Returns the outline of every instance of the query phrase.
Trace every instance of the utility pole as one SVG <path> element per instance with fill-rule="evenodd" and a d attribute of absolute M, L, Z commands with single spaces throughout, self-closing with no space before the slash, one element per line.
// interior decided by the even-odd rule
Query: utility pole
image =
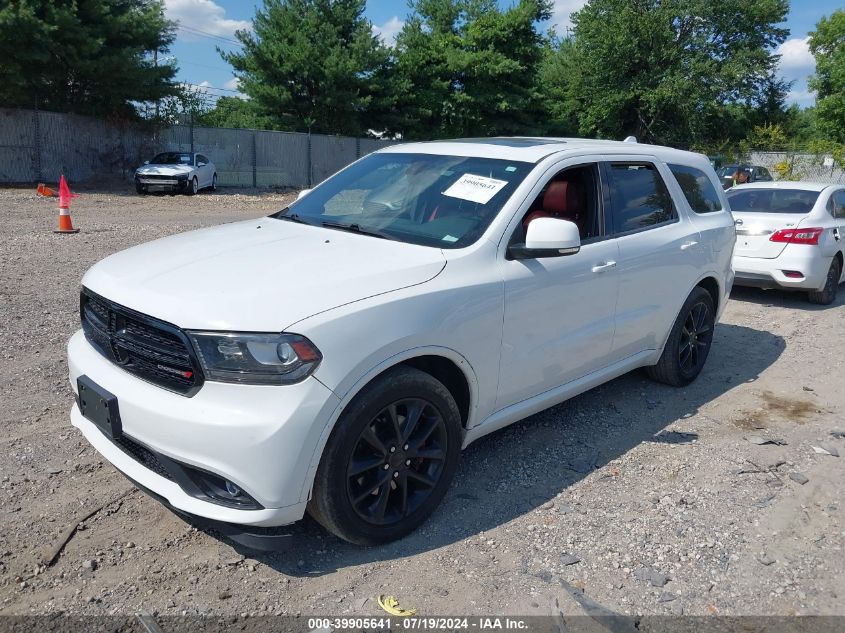
<path fill-rule="evenodd" d="M 158 121 L 159 117 L 160 101 L 157 97 L 155 107 L 155 120 Z M 157 54 L 158 52 L 156 48 L 154 51 L 154 66 L 157 70 L 158 66 L 157 61 Z"/>

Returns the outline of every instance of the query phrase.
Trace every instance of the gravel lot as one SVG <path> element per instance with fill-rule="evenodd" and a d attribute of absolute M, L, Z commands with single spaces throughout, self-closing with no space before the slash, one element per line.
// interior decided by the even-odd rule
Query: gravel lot
<path fill-rule="evenodd" d="M 737 288 L 722 320 L 704 374 L 686 390 L 651 384 L 640 371 L 633 373 L 477 442 L 465 452 L 454 485 L 434 517 L 418 533 L 390 546 L 365 549 L 340 542 L 307 518 L 297 527 L 285 551 L 259 555 L 195 529 L 133 487 L 101 458 L 68 422 L 71 393 L 66 376 L 65 342 L 78 327 L 78 293 L 80 276 L 94 261 L 130 245 L 197 227 L 260 216 L 282 207 L 291 195 L 237 191 L 178 198 L 83 192 L 70 209 L 80 235 L 55 235 L 56 201 L 36 198 L 33 190 L 0 190 L 0 271 L 0 325 L 5 343 L 0 351 L 1 437 L 0 614 L 130 614 L 142 609 L 159 614 L 381 614 L 373 596 L 391 594 L 423 615 L 584 613 L 563 583 L 616 613 L 726 615 L 845 614 L 845 497 L 845 439 L 831 432 L 844 429 L 843 300 L 825 309 L 807 304 L 800 295 Z M 37 562 L 70 526 L 107 503 L 82 524 L 53 566 Z"/>

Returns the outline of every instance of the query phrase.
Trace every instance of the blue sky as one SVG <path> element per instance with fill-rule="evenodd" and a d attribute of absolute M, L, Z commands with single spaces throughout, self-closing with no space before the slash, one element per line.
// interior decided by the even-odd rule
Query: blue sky
<path fill-rule="evenodd" d="M 178 78 L 184 82 L 206 87 L 210 94 L 219 96 L 237 94 L 237 82 L 229 66 L 220 57 L 214 47 L 230 50 L 237 48 L 233 33 L 238 29 L 248 29 L 256 7 L 264 3 L 251 0 L 164 0 L 168 17 L 179 22 L 177 38 L 170 52 L 180 67 Z M 807 90 L 806 79 L 814 70 L 814 60 L 807 47 L 807 34 L 823 15 L 828 15 L 842 6 L 842 0 L 794 0 L 786 24 L 791 33 L 788 40 L 776 51 L 782 55 L 780 70 L 786 80 L 795 80 L 788 100 L 803 106 L 813 105 L 815 96 Z M 372 21 L 375 31 L 389 42 L 400 29 L 408 12 L 406 0 L 369 0 L 367 4 L 367 17 Z M 584 5 L 584 0 L 556 0 L 552 22 L 561 33 L 569 24 L 569 14 Z"/>

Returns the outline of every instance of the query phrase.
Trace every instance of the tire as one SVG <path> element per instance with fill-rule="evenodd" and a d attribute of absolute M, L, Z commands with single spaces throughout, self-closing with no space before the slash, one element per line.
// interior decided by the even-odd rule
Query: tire
<path fill-rule="evenodd" d="M 213 174 L 212 183 L 210 189 L 212 192 L 217 190 L 217 182 L 218 178 L 216 173 Z"/>
<path fill-rule="evenodd" d="M 308 513 L 329 531 L 346 541 L 361 545 L 378 545 L 398 539 L 412 532 L 430 516 L 445 495 L 457 467 L 462 439 L 460 413 L 453 397 L 445 386 L 429 374 L 410 367 L 398 366 L 378 377 L 353 399 L 341 416 L 326 445 L 315 478 L 312 497 L 308 505 Z"/>
<path fill-rule="evenodd" d="M 198 185 L 198 181 L 196 177 L 193 177 L 186 189 L 186 194 L 190 196 L 194 195 L 199 191 Z"/>
<path fill-rule="evenodd" d="M 810 303 L 822 305 L 829 305 L 835 301 L 837 294 L 841 272 L 841 265 L 836 257 L 834 257 L 828 272 L 824 288 L 820 291 L 811 291 L 807 293 L 807 298 Z"/>
<path fill-rule="evenodd" d="M 146 195 L 146 190 L 144 186 L 138 183 L 135 184 L 136 193 L 140 195 Z"/>
<path fill-rule="evenodd" d="M 701 287 L 696 287 L 687 298 L 671 330 L 662 354 L 657 364 L 646 368 L 648 375 L 655 381 L 678 387 L 689 385 L 700 373 L 705 363 L 710 350 L 715 322 L 715 307 L 711 294 Z"/>

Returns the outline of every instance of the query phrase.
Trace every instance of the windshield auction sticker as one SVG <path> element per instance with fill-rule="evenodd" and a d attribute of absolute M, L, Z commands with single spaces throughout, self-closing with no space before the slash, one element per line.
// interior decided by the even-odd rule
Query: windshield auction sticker
<path fill-rule="evenodd" d="M 472 174 L 464 174 L 443 193 L 443 195 L 479 203 L 485 204 L 509 182 Z"/>

